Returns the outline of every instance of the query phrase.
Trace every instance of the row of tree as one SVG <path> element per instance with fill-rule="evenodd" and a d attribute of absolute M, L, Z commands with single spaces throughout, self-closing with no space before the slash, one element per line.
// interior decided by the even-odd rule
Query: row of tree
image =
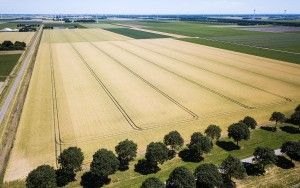
<path fill-rule="evenodd" d="M 24 50 L 26 48 L 26 44 L 25 42 L 15 41 L 15 43 L 14 43 L 10 41 L 3 41 L 0 45 L 0 51 L 4 51 L 17 50 Z"/>
<path fill-rule="evenodd" d="M 246 175 L 246 169 L 244 164 L 237 158 L 231 155 L 229 155 L 221 164 L 218 168 L 215 164 L 208 163 L 199 165 L 194 171 L 194 173 L 184 167 L 178 167 L 173 170 L 164 184 L 160 179 L 153 177 L 147 179 L 142 183 L 141 188 L 176 188 L 180 187 L 189 188 L 199 188 L 222 187 L 233 187 L 234 181 L 233 183 L 232 178 L 239 179 L 243 179 Z M 257 175 L 259 173 L 264 174 L 266 165 L 275 164 L 279 158 L 275 154 L 274 150 L 266 147 L 257 147 L 253 154 L 253 169 L 257 171 Z M 290 141 L 283 144 L 281 148 L 281 151 L 291 157 L 291 159 L 299 160 L 300 152 L 300 142 L 292 142 Z"/>
<path fill-rule="evenodd" d="M 140 160 L 134 165 L 135 171 L 144 174 L 154 173 L 160 170 L 159 165 L 175 157 L 177 153 L 184 160 L 198 162 L 203 159 L 203 154 L 209 153 L 213 147 L 213 140 L 219 140 L 222 131 L 220 127 L 216 125 L 209 125 L 205 131 L 205 135 L 197 131 L 191 135 L 190 141 L 182 151 L 184 140 L 178 131 L 172 131 L 164 136 L 163 142 L 151 142 L 146 149 L 145 158 Z M 118 144 L 115 148 L 115 152 L 105 149 L 100 149 L 93 155 L 93 159 L 90 165 L 90 171 L 84 173 L 81 179 L 81 185 L 85 187 L 99 187 L 110 182 L 109 175 L 113 174 L 118 170 L 122 171 L 127 170 L 130 162 L 134 160 L 137 154 L 137 144 L 130 140 L 126 139 Z M 181 184 L 180 179 L 191 183 L 190 185 L 201 184 L 210 186 L 211 185 L 218 187 L 226 183 L 231 182 L 231 178 L 244 178 L 245 170 L 239 159 L 229 155 L 222 163 L 220 167 L 218 168 L 212 164 L 205 164 L 201 165 L 195 170 L 194 174 L 182 167 L 176 168 L 171 174 L 166 183 L 167 187 L 176 187 L 179 185 L 189 185 L 184 182 Z M 59 168 L 55 171 L 53 167 L 46 165 L 42 165 L 30 172 L 26 180 L 26 186 L 30 188 L 39 187 L 50 187 L 63 186 L 75 180 L 76 172 L 80 171 L 84 158 L 84 156 L 80 148 L 74 147 L 70 147 L 62 152 L 58 158 Z M 257 123 L 254 118 L 247 116 L 242 120 L 229 126 L 228 129 L 228 137 L 233 138 L 237 145 L 242 140 L 248 140 L 250 137 L 250 129 L 255 129 Z M 255 169 L 264 173 L 265 166 L 276 162 L 277 157 L 272 149 L 263 147 L 257 147 L 253 153 L 254 157 Z M 292 160 L 300 160 L 300 142 L 287 142 L 282 145 L 281 150 L 284 153 Z M 155 187 L 165 186 L 165 184 L 154 178 L 146 180 L 141 187 L 152 187 L 147 185 L 155 184 Z M 270 121 L 283 122 L 285 118 L 281 113 L 275 112 L 271 115 Z M 291 120 L 295 121 L 299 116 L 300 104 L 292 116 Z"/>

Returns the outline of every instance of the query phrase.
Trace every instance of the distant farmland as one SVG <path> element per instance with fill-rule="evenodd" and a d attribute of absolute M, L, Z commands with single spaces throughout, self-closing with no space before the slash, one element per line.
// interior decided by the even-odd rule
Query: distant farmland
<path fill-rule="evenodd" d="M 6 40 L 9 40 L 13 42 L 18 41 L 25 42 L 27 44 L 29 43 L 34 34 L 34 32 L 0 32 L 0 43 L 1 43 Z"/>
<path fill-rule="evenodd" d="M 186 41 L 230 50 L 275 59 L 300 64 L 300 32 L 272 33 L 253 31 L 248 31 L 235 26 L 231 27 L 227 25 L 220 25 L 206 24 L 195 22 L 177 22 L 173 21 L 167 22 L 141 21 L 128 21 L 125 23 L 134 26 L 144 27 L 147 29 L 163 32 L 171 33 L 193 37 L 198 37 L 200 38 L 180 39 Z M 255 47 L 260 47 L 264 48 L 275 49 L 276 51 L 258 48 Z M 249 45 L 254 47 L 243 46 L 244 45 Z M 292 53 L 285 53 L 290 52 Z"/>
<path fill-rule="evenodd" d="M 74 30 L 45 30 L 43 36 L 36 60 L 35 66 L 11 157 L 5 177 L 5 182 L 25 177 L 29 171 L 42 163 L 56 165 L 56 158 L 62 150 L 70 146 L 77 146 L 83 149 L 86 158 L 85 163 L 89 163 L 94 152 L 100 148 L 113 149 L 118 142 L 127 138 L 133 139 L 139 146 L 139 154 L 143 154 L 148 143 L 159 140 L 169 131 L 178 130 L 187 141 L 190 135 L 197 130 L 202 131 L 210 124 L 218 124 L 225 130 L 230 123 L 237 121 L 247 115 L 253 116 L 259 123 L 263 123 L 273 111 L 281 111 L 287 113 L 297 105 L 300 98 L 300 66 L 298 65 L 205 46 L 168 38 L 138 40 L 101 29 L 78 29 Z"/>

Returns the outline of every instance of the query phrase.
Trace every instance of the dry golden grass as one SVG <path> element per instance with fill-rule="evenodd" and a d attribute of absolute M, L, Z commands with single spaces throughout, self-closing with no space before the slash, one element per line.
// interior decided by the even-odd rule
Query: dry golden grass
<path fill-rule="evenodd" d="M 34 34 L 34 32 L 0 32 L 0 43 L 1 43 L 6 40 L 9 40 L 13 42 L 18 41 L 25 42 L 26 44 L 30 44 L 29 43 Z"/>
<path fill-rule="evenodd" d="M 94 152 L 102 147 L 114 150 L 115 145 L 122 140 L 128 138 L 137 142 L 140 156 L 144 153 L 146 145 L 153 141 L 160 141 L 167 132 L 174 130 L 178 130 L 186 140 L 194 131 L 202 131 L 210 124 L 216 124 L 222 126 L 224 135 L 227 127 L 232 123 L 238 121 L 247 115 L 253 116 L 260 123 L 265 123 L 273 111 L 281 111 L 289 115 L 300 99 L 299 84 L 300 77 L 299 72 L 300 66 L 271 60 L 183 42 L 171 39 L 139 40 L 133 40 L 122 36 L 98 29 L 80 30 L 57 30 L 45 31 L 40 48 L 17 135 L 16 141 L 5 177 L 5 182 L 24 177 L 32 168 L 45 163 L 55 166 L 55 155 L 62 149 L 72 146 L 82 147 L 86 158 L 85 163 L 89 163 Z M 55 139 L 59 144 L 55 144 Z"/>
<path fill-rule="evenodd" d="M 268 168 L 266 174 L 262 176 L 249 176 L 245 179 L 237 182 L 237 186 L 242 188 L 257 187 L 264 188 L 271 187 L 286 188 L 291 187 L 297 185 L 299 185 L 300 181 L 300 176 L 299 178 L 300 170 L 300 165 L 297 161 L 296 164 L 295 168 L 287 169 L 283 169 L 275 166 Z"/>

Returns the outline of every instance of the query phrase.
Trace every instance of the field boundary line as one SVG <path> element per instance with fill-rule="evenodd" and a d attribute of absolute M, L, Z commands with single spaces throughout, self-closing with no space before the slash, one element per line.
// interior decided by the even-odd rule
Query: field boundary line
<path fill-rule="evenodd" d="M 69 40 L 66 35 L 62 32 L 63 36 L 67 39 L 68 43 L 76 53 L 77 55 L 81 60 L 87 68 L 91 74 L 96 80 L 112 101 L 118 109 L 129 124 L 133 129 L 138 130 L 142 130 L 142 128 L 138 127 L 133 121 L 127 113 L 115 98 L 107 88 L 101 80 L 94 71 L 88 64 L 86 61 L 74 46 Z"/>
<path fill-rule="evenodd" d="M 164 54 L 145 47 L 141 45 L 135 44 L 129 41 L 129 43 L 135 46 L 137 46 L 144 49 L 168 58 L 176 61 L 180 63 L 188 65 L 195 68 L 200 69 L 205 71 L 222 77 L 239 83 L 246 86 L 262 91 L 271 95 L 273 95 L 277 97 L 281 98 L 287 101 L 292 102 L 292 99 L 289 98 L 266 90 L 252 85 L 248 83 L 243 82 L 235 79 L 228 76 L 222 75 L 224 74 L 217 73 L 206 68 L 203 68 L 193 64 L 186 61 L 181 60 L 177 58 Z M 152 43 L 151 45 L 153 45 Z"/>
<path fill-rule="evenodd" d="M 57 168 L 59 166 L 58 161 L 59 154 L 61 154 L 62 150 L 61 143 L 60 126 L 59 119 L 58 106 L 57 102 L 56 85 L 54 71 L 53 58 L 52 54 L 51 37 L 51 33 L 48 33 L 49 43 L 48 42 L 49 47 L 49 51 L 51 74 L 51 85 L 52 103 L 52 110 L 54 130 L 54 137 L 55 141 L 54 145 L 55 145 L 56 164 Z M 59 146 L 56 145 L 58 144 Z"/>
<path fill-rule="evenodd" d="M 221 64 L 227 66 L 247 72 L 261 76 L 275 80 L 285 83 L 295 86 L 299 87 L 299 84 L 295 83 L 285 80 L 279 79 L 275 77 L 270 76 L 257 72 L 253 71 L 243 68 L 239 67 L 235 65 L 227 64 L 220 61 L 214 61 L 213 59 L 196 55 L 192 53 L 187 52 L 178 50 L 171 47 L 167 47 L 163 45 L 159 44 L 156 45 L 161 46 L 165 48 L 185 54 L 189 55 L 190 56 L 196 57 L 208 60 L 213 63 L 216 64 Z M 151 42 L 150 42 L 150 43 L 154 44 Z M 187 41 L 182 41 L 185 42 Z"/>
<path fill-rule="evenodd" d="M 266 59 L 268 64 L 276 65 L 276 64 L 284 66 L 287 66 L 291 68 L 298 69 L 300 70 L 300 66 L 295 66 L 298 64 L 293 64 L 291 63 L 278 60 L 255 55 L 239 52 L 214 47 L 210 46 L 203 45 L 186 41 L 182 40 L 175 40 L 181 42 L 190 44 L 204 46 L 208 48 L 215 48 L 218 50 L 222 50 L 227 52 L 225 53 L 231 54 L 237 56 L 240 54 L 244 55 L 253 56 L 256 58 Z M 296 76 L 300 76 L 300 74 L 290 73 L 283 70 L 274 69 L 273 67 L 268 67 L 263 64 L 258 65 L 242 60 L 238 60 L 241 62 L 245 64 L 253 66 L 259 68 L 263 67 L 269 69 L 280 72 L 287 73 L 285 74 L 290 74 Z M 143 41 L 149 44 L 160 46 L 164 48 L 168 49 L 172 51 L 178 51 L 184 53 L 184 51 L 177 50 L 174 48 L 170 48 L 161 44 L 159 44 L 153 43 L 153 40 L 145 40 Z M 229 57 L 226 59 L 229 59 L 234 60 L 234 59 Z M 273 60 L 279 62 L 272 62 Z M 246 58 L 250 59 L 247 57 L 246 57 Z M 207 58 L 206 58 L 207 60 L 209 59 Z"/>
<path fill-rule="evenodd" d="M 238 45 L 243 46 L 254 48 L 266 50 L 279 52 L 284 53 L 286 53 L 296 55 L 300 55 L 300 53 L 296 52 L 294 52 L 283 50 L 276 49 L 264 47 L 252 45 L 241 43 L 231 42 L 222 40 L 214 39 L 207 38 L 203 37 L 197 37 L 197 38 L 210 41 L 225 43 Z"/>
<path fill-rule="evenodd" d="M 223 94 L 208 87 L 193 80 L 186 78 L 186 77 L 168 69 L 160 65 L 159 65 L 151 60 L 149 60 L 139 55 L 134 53 L 127 49 L 123 48 L 116 44 L 110 42 L 110 44 L 119 48 L 139 58 L 164 70 L 177 76 L 202 88 L 214 94 L 240 106 L 247 109 L 253 109 L 254 107 L 249 106 L 231 98 Z"/>
<path fill-rule="evenodd" d="M 88 139 L 76 139 L 68 141 L 65 141 L 61 144 L 63 145 L 67 145 L 77 143 L 81 144 L 82 143 L 93 142 L 98 140 L 107 138 L 121 135 L 130 134 L 130 133 L 139 134 L 139 131 L 135 130 L 130 130 L 132 131 L 124 131 L 116 133 L 108 134 L 101 136 L 97 136 L 91 137 Z M 153 124 L 153 126 L 148 126 L 150 127 L 143 128 L 143 130 L 147 130 L 151 129 L 164 127 L 168 127 L 175 124 L 180 123 L 186 123 L 195 121 L 197 120 L 191 119 L 184 119 L 182 120 L 170 122 L 172 121 L 168 122 L 167 122 L 163 124 L 158 124 L 160 123 Z"/>

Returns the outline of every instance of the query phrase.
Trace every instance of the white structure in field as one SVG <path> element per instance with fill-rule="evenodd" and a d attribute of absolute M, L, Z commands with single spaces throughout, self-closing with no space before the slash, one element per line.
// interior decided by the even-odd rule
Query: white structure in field
<path fill-rule="evenodd" d="M 18 32 L 20 30 L 17 29 L 5 28 L 1 30 L 0 31 L 1 32 Z"/>

